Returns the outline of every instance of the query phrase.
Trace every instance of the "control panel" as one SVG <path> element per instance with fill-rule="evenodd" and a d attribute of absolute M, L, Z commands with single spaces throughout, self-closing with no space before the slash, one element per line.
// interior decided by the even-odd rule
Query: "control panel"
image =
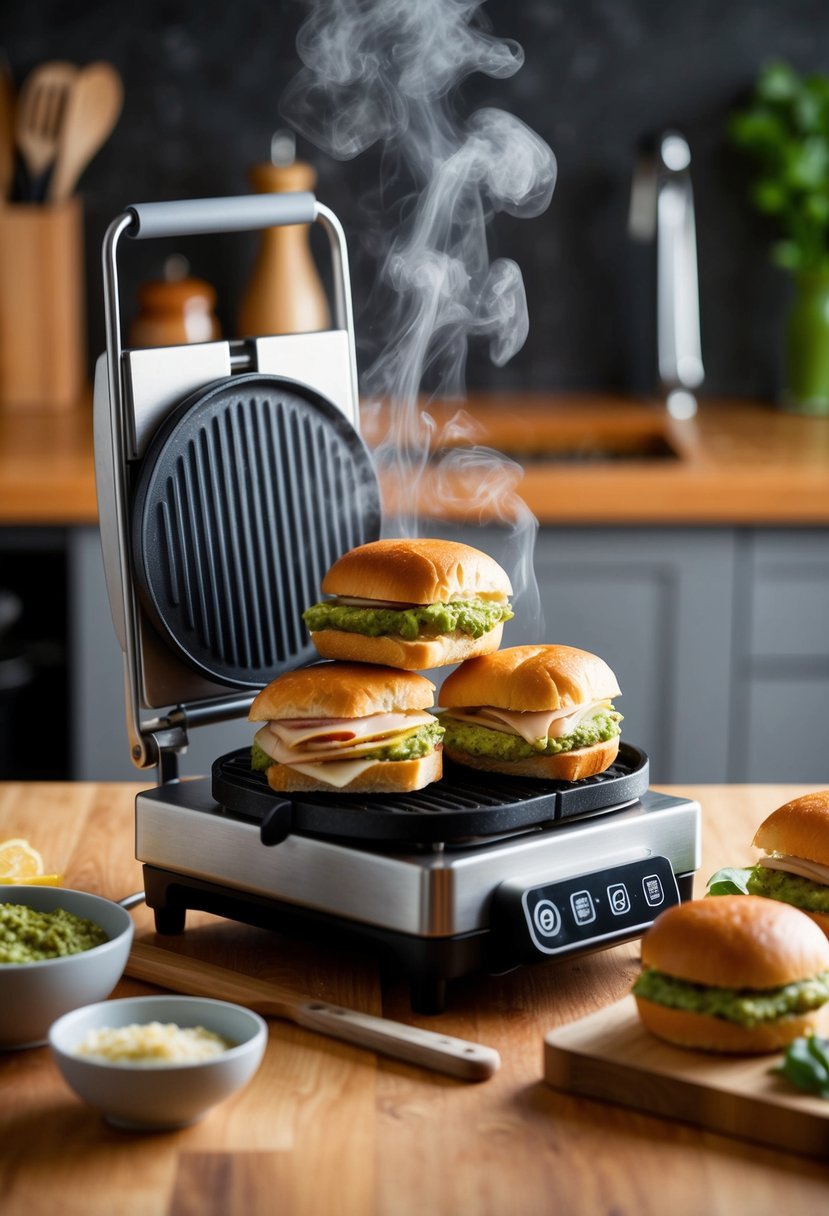
<path fill-rule="evenodd" d="M 504 884 L 495 892 L 492 918 L 500 953 L 512 955 L 514 963 L 535 961 L 588 950 L 636 936 L 644 932 L 661 912 L 680 902 L 680 894 L 670 861 L 661 855 L 648 857 L 586 874 L 578 874 L 523 888 L 514 882 Z"/>

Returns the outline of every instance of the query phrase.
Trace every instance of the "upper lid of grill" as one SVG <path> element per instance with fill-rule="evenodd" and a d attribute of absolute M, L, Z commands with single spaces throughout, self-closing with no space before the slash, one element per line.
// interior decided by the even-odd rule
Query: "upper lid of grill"
<path fill-rule="evenodd" d="M 164 642 L 204 676 L 232 686 L 256 688 L 288 669 L 316 657 L 302 621 L 302 611 L 318 599 L 321 580 L 333 561 L 346 550 L 379 536 L 381 517 L 379 486 L 368 449 L 355 429 L 335 405 L 302 383 L 254 372 L 213 383 L 185 400 L 164 421 L 150 443 L 135 480 L 132 515 L 132 552 L 137 588 L 145 611 Z"/>

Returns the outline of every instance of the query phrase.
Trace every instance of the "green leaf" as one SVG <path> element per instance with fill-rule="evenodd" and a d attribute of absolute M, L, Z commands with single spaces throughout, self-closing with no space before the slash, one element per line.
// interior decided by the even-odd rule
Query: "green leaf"
<path fill-rule="evenodd" d="M 829 1098 L 829 1057 L 827 1053 L 829 1042 L 814 1035 L 797 1038 L 787 1047 L 782 1064 L 775 1069 L 794 1085 L 799 1088 L 815 1093 L 824 1098 Z"/>
<path fill-rule="evenodd" d="M 800 79 L 791 66 L 784 62 L 779 61 L 768 64 L 761 72 L 758 79 L 756 89 L 757 94 L 761 99 L 774 102 L 790 101 L 797 97 L 800 90 Z"/>
<path fill-rule="evenodd" d="M 732 894 L 748 894 L 747 881 L 752 871 L 750 867 L 744 868 L 729 868 L 719 869 L 708 881 L 707 888 L 708 895 L 714 896 Z"/>
<path fill-rule="evenodd" d="M 820 268 L 829 260 L 829 75 L 820 72 L 803 77 L 783 60 L 766 64 L 758 75 L 750 104 L 728 116 L 728 137 L 755 162 L 757 173 L 747 192 L 753 208 L 775 221 L 777 240 L 771 250 L 772 262 L 791 273 Z"/>
<path fill-rule="evenodd" d="M 779 182 L 769 179 L 763 179 L 755 183 L 750 193 L 751 198 L 758 210 L 766 214 L 781 214 L 786 208 L 789 196 L 784 186 Z"/>
<path fill-rule="evenodd" d="M 804 253 L 794 240 L 781 240 L 772 245 L 771 256 L 773 263 L 783 269 L 793 271 L 803 269 L 806 261 Z"/>

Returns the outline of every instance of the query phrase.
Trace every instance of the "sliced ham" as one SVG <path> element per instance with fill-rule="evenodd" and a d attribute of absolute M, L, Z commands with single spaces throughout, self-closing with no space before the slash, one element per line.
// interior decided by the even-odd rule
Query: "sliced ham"
<path fill-rule="evenodd" d="M 308 765 L 324 764 L 326 771 L 338 767 L 342 763 L 356 761 L 365 753 L 393 745 L 421 727 L 436 721 L 434 716 L 424 711 L 413 711 L 409 713 L 371 715 L 362 719 L 315 720 L 314 725 L 306 728 L 302 720 L 270 721 L 255 734 L 255 742 L 275 761 L 306 772 Z M 369 766 L 377 761 L 368 761 Z"/>
<path fill-rule="evenodd" d="M 788 872 L 811 880 L 818 883 L 829 885 L 829 867 L 805 859 L 789 856 L 770 855 L 761 859 L 761 864 L 768 868 Z"/>
<path fill-rule="evenodd" d="M 597 710 L 611 708 L 608 700 L 588 704 L 535 712 L 525 712 L 509 711 L 494 707 L 452 708 L 448 711 L 453 718 L 490 729 L 518 736 L 533 746 L 548 738 L 558 738 L 572 733 L 584 720 L 594 717 Z"/>

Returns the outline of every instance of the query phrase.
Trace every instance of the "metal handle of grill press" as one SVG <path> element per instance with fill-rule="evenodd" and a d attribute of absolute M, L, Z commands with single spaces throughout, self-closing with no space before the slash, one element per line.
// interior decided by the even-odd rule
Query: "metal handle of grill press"
<path fill-rule="evenodd" d="M 125 209 L 133 219 L 125 234 L 134 239 L 144 239 L 263 229 L 269 227 L 314 223 L 318 214 L 316 199 L 311 191 L 218 198 L 191 199 L 133 204 Z"/>

